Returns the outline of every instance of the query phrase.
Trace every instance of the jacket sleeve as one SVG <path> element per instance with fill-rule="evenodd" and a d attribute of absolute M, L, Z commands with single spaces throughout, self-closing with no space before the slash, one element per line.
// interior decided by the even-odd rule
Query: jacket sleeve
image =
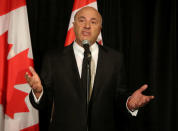
<path fill-rule="evenodd" d="M 127 99 L 128 99 L 131 94 L 128 90 L 128 81 L 126 72 L 124 63 L 123 56 L 122 54 L 118 54 L 120 55 L 116 58 L 118 58 L 116 62 L 116 96 L 115 94 L 116 98 L 116 102 L 118 110 L 125 114 L 129 114 L 128 115 L 130 114 L 126 106 Z"/>

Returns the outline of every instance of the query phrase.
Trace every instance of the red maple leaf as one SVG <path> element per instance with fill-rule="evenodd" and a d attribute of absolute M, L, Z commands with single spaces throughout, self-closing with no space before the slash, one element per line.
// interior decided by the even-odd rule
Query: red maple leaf
<path fill-rule="evenodd" d="M 33 60 L 29 58 L 28 57 L 28 53 L 29 49 L 27 49 L 21 52 L 8 60 L 7 61 L 7 56 L 10 50 L 13 45 L 7 43 L 7 32 L 0 36 L 0 81 L 0 104 L 3 104 L 5 113 L 9 116 L 9 117 L 14 118 L 14 114 L 20 112 L 29 112 L 28 108 L 25 102 L 25 97 L 29 94 L 15 88 L 14 89 L 15 85 L 27 83 L 24 76 L 27 71 L 29 66 L 33 66 Z"/>

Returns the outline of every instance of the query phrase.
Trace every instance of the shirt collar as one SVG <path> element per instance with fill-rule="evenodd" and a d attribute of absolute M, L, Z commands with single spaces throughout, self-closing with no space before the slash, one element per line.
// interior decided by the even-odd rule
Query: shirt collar
<path fill-rule="evenodd" d="M 85 49 L 78 44 L 76 43 L 78 42 L 74 41 L 73 48 L 76 53 L 83 56 L 84 50 Z M 96 42 L 94 44 L 90 46 L 90 50 L 92 54 L 98 50 L 98 46 Z"/>

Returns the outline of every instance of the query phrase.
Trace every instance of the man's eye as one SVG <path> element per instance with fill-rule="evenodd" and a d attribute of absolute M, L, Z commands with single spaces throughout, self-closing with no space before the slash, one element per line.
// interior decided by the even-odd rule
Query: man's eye
<path fill-rule="evenodd" d="M 80 19 L 79 22 L 84 22 L 84 20 L 82 19 Z"/>
<path fill-rule="evenodd" d="M 98 23 L 95 21 L 90 22 L 95 25 Z"/>

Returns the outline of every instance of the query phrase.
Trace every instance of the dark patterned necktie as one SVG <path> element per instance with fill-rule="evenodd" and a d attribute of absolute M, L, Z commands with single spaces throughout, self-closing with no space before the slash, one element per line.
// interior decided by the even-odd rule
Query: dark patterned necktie
<path fill-rule="evenodd" d="M 83 61 L 82 68 L 82 73 L 81 77 L 83 89 L 84 87 L 86 91 L 87 104 L 89 103 L 90 95 L 91 80 L 91 72 L 90 68 L 91 60 L 91 53 L 89 49 L 90 48 L 85 48 Z"/>

